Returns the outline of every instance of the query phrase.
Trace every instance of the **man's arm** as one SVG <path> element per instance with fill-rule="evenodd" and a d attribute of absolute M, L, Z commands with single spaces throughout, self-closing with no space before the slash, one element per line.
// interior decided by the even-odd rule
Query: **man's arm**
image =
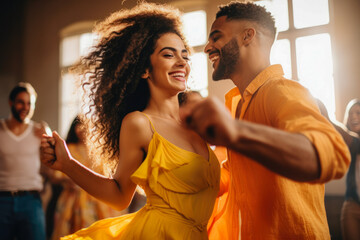
<path fill-rule="evenodd" d="M 234 120 L 227 109 L 223 105 L 220 101 L 214 98 L 208 98 L 184 109 L 181 113 L 181 117 L 188 127 L 195 131 L 211 144 L 225 146 L 250 158 L 258 162 L 266 167 L 270 170 L 288 178 L 299 181 L 310 181 L 318 179 L 320 175 L 320 165 L 317 153 L 311 142 L 303 134 L 292 133 L 266 126 L 241 120 Z"/>

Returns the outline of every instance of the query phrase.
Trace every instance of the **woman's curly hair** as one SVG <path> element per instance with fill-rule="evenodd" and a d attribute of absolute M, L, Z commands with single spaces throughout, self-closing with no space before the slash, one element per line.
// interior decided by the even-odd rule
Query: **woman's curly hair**
<path fill-rule="evenodd" d="M 148 103 L 150 95 L 147 80 L 141 77 L 147 70 L 151 71 L 150 56 L 154 51 L 158 39 L 165 33 L 174 33 L 184 40 L 184 45 L 188 48 L 182 33 L 181 14 L 178 9 L 168 6 L 158 4 L 141 2 L 132 9 L 123 9 L 112 14 L 106 19 L 95 26 L 95 32 L 101 38 L 92 50 L 73 70 L 82 75 L 82 85 L 88 98 L 90 109 L 86 114 L 91 125 L 91 132 L 92 142 L 96 142 L 96 147 L 102 157 L 113 170 L 118 161 L 120 128 L 125 115 L 131 112 L 144 110 Z"/>

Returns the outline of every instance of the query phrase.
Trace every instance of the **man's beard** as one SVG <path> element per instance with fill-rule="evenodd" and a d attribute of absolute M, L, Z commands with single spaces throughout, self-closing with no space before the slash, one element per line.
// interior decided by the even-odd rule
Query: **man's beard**
<path fill-rule="evenodd" d="M 218 67 L 214 70 L 213 75 L 213 80 L 218 81 L 216 80 L 229 79 L 231 75 L 231 74 L 235 72 L 235 69 L 239 60 L 239 55 L 240 55 L 238 43 L 237 44 L 236 38 L 232 38 L 228 43 L 221 48 L 221 54 L 219 57 L 219 62 Z"/>
<path fill-rule="evenodd" d="M 21 119 L 19 112 L 16 110 L 14 106 L 12 106 L 11 109 L 12 116 L 19 122 L 22 123 L 24 123 L 27 118 L 27 117 L 23 119 Z"/>

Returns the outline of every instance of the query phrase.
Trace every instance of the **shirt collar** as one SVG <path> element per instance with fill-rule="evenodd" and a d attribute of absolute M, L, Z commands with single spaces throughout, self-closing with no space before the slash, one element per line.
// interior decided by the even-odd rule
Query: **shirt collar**
<path fill-rule="evenodd" d="M 275 64 L 277 65 L 272 65 L 266 68 L 255 77 L 244 91 L 244 96 L 243 96 L 246 102 L 246 100 L 247 96 L 251 96 L 267 81 L 271 78 L 276 77 L 280 77 L 284 75 L 284 73 L 281 65 L 279 64 Z M 225 96 L 225 104 L 229 109 L 233 109 L 234 106 L 239 102 L 242 97 L 238 88 L 236 87 L 235 87 L 229 91 Z"/>

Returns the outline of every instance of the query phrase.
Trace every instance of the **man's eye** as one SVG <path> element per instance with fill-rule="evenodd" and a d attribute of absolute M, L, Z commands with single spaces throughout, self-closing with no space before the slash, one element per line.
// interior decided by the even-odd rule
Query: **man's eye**
<path fill-rule="evenodd" d="M 185 61 L 190 61 L 190 58 L 187 56 L 183 56 L 183 59 L 187 60 Z"/>
<path fill-rule="evenodd" d="M 173 55 L 171 54 L 164 54 L 165 57 L 173 57 Z"/>

